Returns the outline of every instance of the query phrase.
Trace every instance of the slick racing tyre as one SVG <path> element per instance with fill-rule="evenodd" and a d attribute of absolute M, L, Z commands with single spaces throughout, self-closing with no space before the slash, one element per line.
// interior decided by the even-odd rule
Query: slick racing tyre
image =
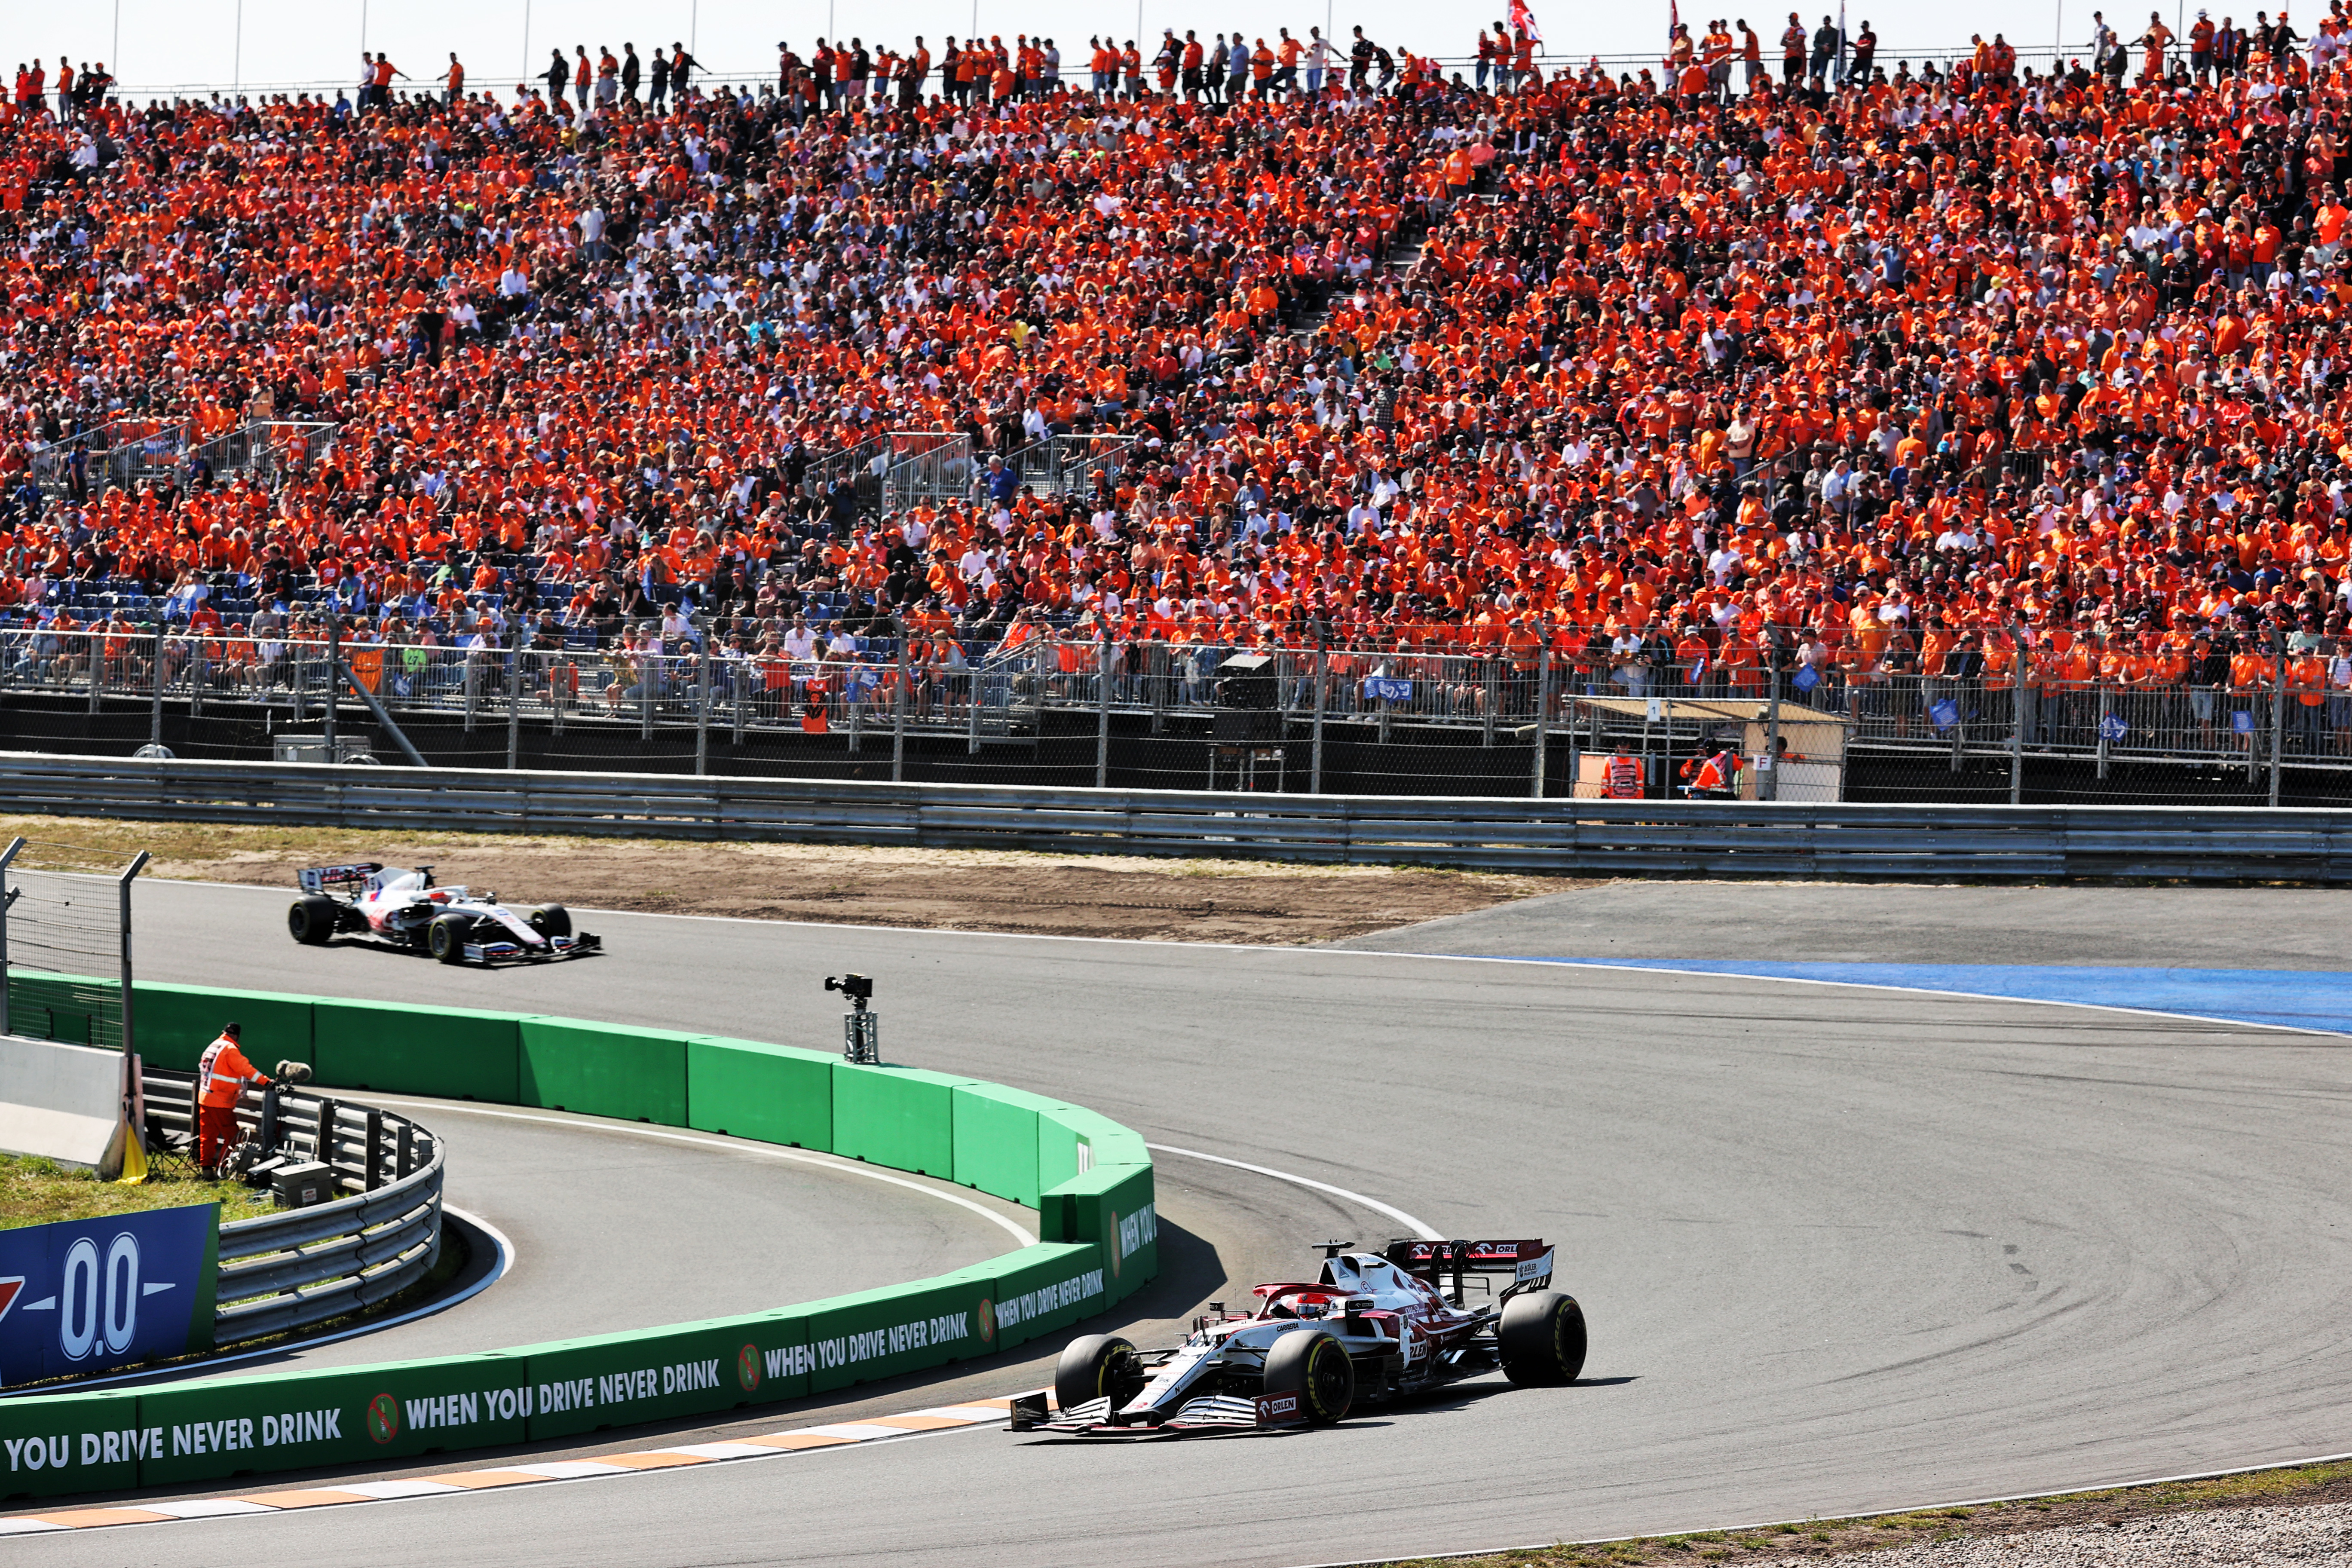
<path fill-rule="evenodd" d="M 1057 1405 L 1065 1413 L 1098 1398 L 1110 1398 L 1114 1408 L 1132 1398 L 1147 1382 L 1133 1344 L 1123 1337 L 1096 1335 L 1081 1337 L 1070 1342 L 1062 1352 L 1056 1367 L 1055 1384 Z"/>
<path fill-rule="evenodd" d="M 1580 1373 L 1587 1352 L 1586 1325 L 1578 1301 L 1560 1292 L 1546 1290 L 1516 1296 L 1506 1304 L 1496 1332 L 1502 1368 L 1510 1381 L 1522 1385 L 1561 1385 L 1574 1382 Z"/>
<path fill-rule="evenodd" d="M 289 931 L 294 940 L 304 945 L 324 945 L 335 932 L 339 924 L 338 907 L 332 900 L 321 897 L 308 897 L 296 901 L 289 908 L 288 921 Z"/>
<path fill-rule="evenodd" d="M 466 960 L 466 945 L 474 922 L 469 916 L 447 912 L 434 919 L 427 931 L 427 948 L 432 957 L 444 964 L 462 964 Z"/>
<path fill-rule="evenodd" d="M 551 904 L 533 909 L 527 917 L 530 927 L 542 938 L 551 940 L 558 937 L 567 937 L 572 934 L 572 927 L 567 910 L 560 904 Z"/>
<path fill-rule="evenodd" d="M 1352 1405 L 1355 1380 L 1352 1363 L 1344 1346 L 1332 1335 L 1318 1329 L 1284 1333 L 1270 1348 L 1265 1361 L 1264 1391 L 1269 1397 L 1290 1393 L 1298 1395 L 1307 1419 L 1314 1425 L 1332 1425 L 1345 1418 Z"/>

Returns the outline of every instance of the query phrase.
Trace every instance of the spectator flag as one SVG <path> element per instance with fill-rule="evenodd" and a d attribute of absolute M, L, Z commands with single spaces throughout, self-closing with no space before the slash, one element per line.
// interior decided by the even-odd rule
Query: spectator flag
<path fill-rule="evenodd" d="M 2100 720 L 2098 730 L 2101 738 L 2110 742 L 2118 742 L 2125 739 L 2128 732 L 2127 721 L 2120 715 L 2109 714 Z"/>
<path fill-rule="evenodd" d="M 1819 684 L 1821 678 L 1813 667 L 1807 665 L 1800 668 L 1792 679 L 1792 683 L 1799 690 L 1810 692 Z"/>
<path fill-rule="evenodd" d="M 1702 655 L 1690 666 L 1686 675 L 1690 684 L 1696 685 L 1703 681 L 1708 668 L 1708 659 Z"/>
<path fill-rule="evenodd" d="M 1526 38 L 1539 44 L 1544 40 L 1526 0 L 1511 0 L 1509 14 L 1511 26 Z"/>
<path fill-rule="evenodd" d="M 1959 715 L 1956 701 L 1948 698 L 1937 701 L 1930 707 L 1929 713 L 1933 727 L 1939 731 L 1948 730 L 1957 724 Z"/>
<path fill-rule="evenodd" d="M 2249 710 L 2235 710 L 2231 713 L 2231 727 L 2233 733 L 2246 735 L 2254 733 L 2253 714 Z"/>
<path fill-rule="evenodd" d="M 1670 58 L 1675 35 L 1679 28 L 1678 0 L 1670 0 L 1668 43 L 1668 53 Z"/>

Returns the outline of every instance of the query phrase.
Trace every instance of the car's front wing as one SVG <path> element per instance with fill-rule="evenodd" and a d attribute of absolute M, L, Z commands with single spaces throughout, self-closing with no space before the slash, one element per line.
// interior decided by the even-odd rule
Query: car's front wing
<path fill-rule="evenodd" d="M 1189 1400 L 1161 1422 L 1115 1422 L 1110 1399 L 1097 1399 L 1060 1413 L 1050 1413 L 1043 1392 L 1015 1397 L 1010 1426 L 1013 1432 L 1041 1434 L 1056 1438 L 1127 1441 L 1269 1432 L 1304 1424 L 1307 1415 L 1297 1394 L 1249 1396 L 1209 1395 Z"/>

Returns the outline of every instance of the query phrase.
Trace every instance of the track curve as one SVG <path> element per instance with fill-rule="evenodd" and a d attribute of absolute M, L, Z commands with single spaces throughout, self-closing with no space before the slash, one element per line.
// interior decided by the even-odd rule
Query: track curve
<path fill-rule="evenodd" d="M 351 951 L 318 956 L 247 939 L 273 927 L 281 896 L 157 885 L 141 894 L 143 972 L 154 977 L 674 1023 L 772 1038 L 830 1039 L 838 1024 L 815 980 L 847 966 L 878 975 L 887 1057 L 1068 1097 L 1168 1144 L 1293 1173 L 1400 1207 L 1454 1235 L 1506 1229 L 1553 1238 L 1595 1330 L 1584 1385 L 1488 1392 L 1272 1442 L 1070 1450 L 985 1433 L 586 1486 L 399 1505 L 408 1544 L 517 1563 L 657 1563 L 741 1559 L 909 1563 L 1296 1563 L 1389 1556 L 1845 1512 L 2302 1457 L 2343 1448 L 2352 1361 L 2334 1326 L 2352 1289 L 2352 1214 L 2339 1190 L 2348 1144 L 2346 1040 L 2030 1004 L 1717 978 L 1318 951 L 1208 949 L 598 915 L 611 955 L 572 968 L 484 976 Z M 1213 1213 L 1226 1228 L 1188 1279 L 1239 1282 L 1293 1270 L 1303 1245 L 1352 1221 L 1375 1239 L 1388 1223 L 1328 1194 L 1165 1154 L 1160 1184 L 1177 1225 Z M 202 1524 L 215 1555 L 288 1564 L 364 1550 L 387 1522 L 360 1510 Z M 26 1541 L 25 1562 L 111 1561 L 120 1546 L 63 1535 Z"/>

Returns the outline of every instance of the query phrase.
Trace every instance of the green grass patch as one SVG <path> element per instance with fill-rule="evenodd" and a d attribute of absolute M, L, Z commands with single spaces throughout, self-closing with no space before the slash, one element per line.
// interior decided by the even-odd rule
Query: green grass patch
<path fill-rule="evenodd" d="M 220 1203 L 223 1224 L 275 1212 L 270 1194 L 239 1184 L 153 1177 L 137 1186 L 100 1181 L 92 1172 L 70 1170 L 43 1157 L 0 1155 L 0 1229 L 213 1202 Z"/>

